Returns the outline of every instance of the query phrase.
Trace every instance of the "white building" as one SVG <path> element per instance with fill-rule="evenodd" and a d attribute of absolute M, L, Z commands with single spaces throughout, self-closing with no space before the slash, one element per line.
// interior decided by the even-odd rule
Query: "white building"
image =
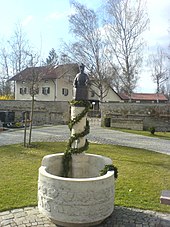
<path fill-rule="evenodd" d="M 59 65 L 55 67 L 51 68 L 46 66 L 40 67 L 33 67 L 27 68 L 16 75 L 9 80 L 14 81 L 15 85 L 15 100 L 31 100 L 31 96 L 30 94 L 32 87 L 36 88 L 37 93 L 34 98 L 38 101 L 71 101 L 73 96 L 73 82 L 74 78 L 79 71 L 79 68 L 77 64 L 67 64 L 63 65 Z M 103 100 L 104 102 L 115 101 L 121 101 L 120 96 L 110 87 L 106 96 Z M 92 102 L 97 104 L 99 101 L 99 99 L 92 90 L 97 88 L 93 87 L 89 92 L 89 100 Z"/>

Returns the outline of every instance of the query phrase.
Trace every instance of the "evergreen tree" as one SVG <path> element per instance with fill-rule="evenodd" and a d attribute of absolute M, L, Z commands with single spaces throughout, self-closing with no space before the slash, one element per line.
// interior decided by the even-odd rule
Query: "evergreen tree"
<path fill-rule="evenodd" d="M 59 63 L 58 56 L 54 48 L 52 48 L 49 53 L 48 58 L 47 56 L 45 64 L 48 65 L 52 65 L 52 66 L 60 64 Z"/>

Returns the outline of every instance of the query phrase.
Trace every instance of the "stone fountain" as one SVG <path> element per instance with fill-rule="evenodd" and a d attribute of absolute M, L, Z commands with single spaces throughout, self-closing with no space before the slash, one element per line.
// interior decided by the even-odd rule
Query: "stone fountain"
<path fill-rule="evenodd" d="M 39 211 L 52 220 L 52 222 L 61 226 L 69 227 L 92 226 L 100 223 L 109 216 L 110 216 L 114 208 L 114 188 L 115 176 L 114 178 L 115 171 L 106 171 L 104 175 L 100 176 L 100 171 L 109 166 L 112 166 L 112 160 L 103 156 L 92 154 L 86 154 L 85 152 L 88 148 L 88 143 L 86 136 L 89 131 L 89 127 L 87 119 L 87 114 L 89 105 L 88 98 L 88 76 L 84 72 L 84 66 L 83 63 L 80 67 L 80 72 L 76 76 L 73 83 L 74 89 L 74 95 L 71 104 L 71 120 L 69 125 L 71 133 L 67 148 L 65 153 L 61 153 L 48 155 L 43 158 L 41 167 L 39 168 L 38 191 L 38 205 Z"/>

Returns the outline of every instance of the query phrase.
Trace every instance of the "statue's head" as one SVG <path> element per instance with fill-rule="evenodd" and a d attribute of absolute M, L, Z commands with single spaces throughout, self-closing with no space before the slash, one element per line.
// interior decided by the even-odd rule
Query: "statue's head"
<path fill-rule="evenodd" d="M 84 72 L 85 65 L 82 63 L 81 64 L 79 67 L 81 72 Z"/>
<path fill-rule="evenodd" d="M 85 65 L 82 62 L 79 67 L 80 71 L 76 76 L 73 83 L 74 90 L 73 97 L 74 100 L 88 100 L 88 75 L 85 73 L 84 72 Z"/>

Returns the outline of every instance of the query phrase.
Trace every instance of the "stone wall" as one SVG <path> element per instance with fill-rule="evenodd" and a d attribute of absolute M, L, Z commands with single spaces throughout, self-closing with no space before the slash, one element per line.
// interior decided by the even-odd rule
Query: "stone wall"
<path fill-rule="evenodd" d="M 155 127 L 157 131 L 170 131 L 170 104 L 156 104 L 148 103 L 144 104 L 140 103 L 102 103 L 101 106 L 102 121 L 102 125 L 104 125 L 105 119 L 110 119 L 110 126 L 117 127 L 122 127 L 129 128 L 130 124 L 132 129 L 133 129 L 132 121 L 133 122 L 140 128 L 143 121 L 143 130 L 147 130 L 151 127 Z M 126 122 L 127 123 L 123 125 L 122 121 Z"/>
<path fill-rule="evenodd" d="M 93 117 L 88 117 L 88 119 L 90 126 L 101 126 L 101 118 Z"/>
<path fill-rule="evenodd" d="M 53 124 L 64 124 L 68 123 L 69 117 L 69 113 L 70 109 L 69 104 L 68 102 L 46 101 L 35 101 L 34 112 L 34 118 L 33 123 L 34 125 Z M 0 111 L 10 111 L 15 112 L 15 121 L 21 121 L 23 118 L 23 112 L 26 111 L 31 111 L 31 101 L 23 100 L 3 100 L 5 101 L 0 100 Z"/>
<path fill-rule="evenodd" d="M 106 118 L 110 118 L 110 126 L 115 127 L 122 127 L 135 129 L 140 130 L 142 129 L 147 130 L 151 127 L 155 127 L 157 131 L 170 131 L 170 104 L 154 104 L 150 103 L 146 104 L 139 103 L 102 103 L 101 106 L 102 122 L 101 120 L 103 126 Z M 69 120 L 70 112 L 70 107 L 68 102 L 46 101 L 35 101 L 34 116 L 34 120 L 33 125 L 54 124 L 67 124 Z M 15 121 L 21 121 L 23 117 L 23 111 L 31 111 L 31 101 L 13 100 L 0 100 L 0 111 L 11 111 L 15 112 Z"/>
<path fill-rule="evenodd" d="M 135 119 L 119 118 L 112 118 L 111 121 L 110 126 L 116 128 L 122 128 L 136 130 L 143 130 L 143 120 L 139 119 Z"/>

